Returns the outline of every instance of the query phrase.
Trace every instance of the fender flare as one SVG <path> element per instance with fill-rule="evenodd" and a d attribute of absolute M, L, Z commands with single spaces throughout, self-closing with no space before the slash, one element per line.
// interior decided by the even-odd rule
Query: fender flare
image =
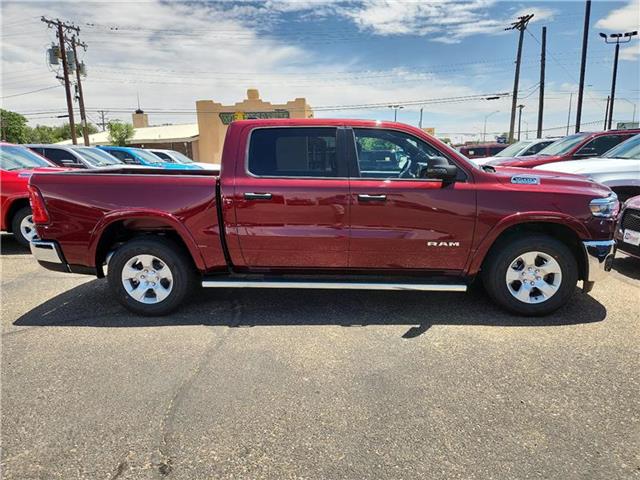
<path fill-rule="evenodd" d="M 11 228 L 12 217 L 14 213 L 16 202 L 26 200 L 29 206 L 29 195 L 27 194 L 19 193 L 8 198 L 2 212 L 2 222 L 3 230 L 9 231 Z"/>
<path fill-rule="evenodd" d="M 575 233 L 578 238 L 585 240 L 592 238 L 584 224 L 574 217 L 560 212 L 528 212 L 513 214 L 502 219 L 490 230 L 480 242 L 470 256 L 469 264 L 466 269 L 468 275 L 476 275 L 480 269 L 481 265 L 489 251 L 499 236 L 509 228 L 517 225 L 521 225 L 529 223 L 553 223 L 567 227 Z"/>
<path fill-rule="evenodd" d="M 101 219 L 90 233 L 90 240 L 88 246 L 88 259 L 91 264 L 95 263 L 97 248 L 105 230 L 111 225 L 117 221 L 138 219 L 148 219 L 159 220 L 175 231 L 185 244 L 196 266 L 200 270 L 205 270 L 205 263 L 200 250 L 196 242 L 188 228 L 174 216 L 169 213 L 160 211 L 140 210 L 120 210 L 110 212 Z M 96 265 L 97 269 L 101 270 L 101 265 Z"/>

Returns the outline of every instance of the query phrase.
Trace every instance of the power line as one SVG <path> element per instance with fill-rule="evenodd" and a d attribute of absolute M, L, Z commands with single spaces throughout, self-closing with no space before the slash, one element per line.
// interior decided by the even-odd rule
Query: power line
<path fill-rule="evenodd" d="M 26 95 L 35 93 L 39 92 L 56 88 L 59 88 L 63 85 L 53 85 L 55 86 L 46 87 L 38 89 L 25 92 L 23 92 L 16 94 L 8 95 L 0 97 L 1 99 L 9 98 Z"/>

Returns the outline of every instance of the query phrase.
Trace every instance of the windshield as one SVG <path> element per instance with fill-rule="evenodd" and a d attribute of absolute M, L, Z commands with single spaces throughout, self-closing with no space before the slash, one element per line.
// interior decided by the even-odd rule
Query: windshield
<path fill-rule="evenodd" d="M 604 154 L 603 156 L 607 158 L 635 159 L 640 159 L 640 134 L 632 137 L 613 148 Z"/>
<path fill-rule="evenodd" d="M 92 165 L 97 167 L 114 165 L 123 163 L 111 155 L 104 151 L 98 149 L 88 148 L 90 147 L 84 148 L 80 147 L 75 149 L 74 150 Z"/>
<path fill-rule="evenodd" d="M 576 146 L 583 141 L 587 134 L 574 134 L 563 138 L 553 143 L 540 151 L 537 155 L 543 156 L 562 155 L 572 150 Z"/>
<path fill-rule="evenodd" d="M 180 152 L 176 151 L 171 151 L 171 155 L 176 161 L 180 163 L 185 164 L 193 163 L 193 160 L 188 157 Z"/>
<path fill-rule="evenodd" d="M 41 157 L 35 153 L 24 147 L 5 145 L 0 145 L 0 168 L 10 171 L 14 170 L 38 168 L 39 167 L 50 167 L 51 165 Z"/>
<path fill-rule="evenodd" d="M 149 163 L 159 163 L 157 164 L 165 163 L 160 158 L 153 154 L 144 150 L 140 149 L 132 149 L 135 153 L 138 156 L 145 161 Z"/>
<path fill-rule="evenodd" d="M 532 141 L 528 141 L 520 141 L 508 146 L 508 147 L 499 152 L 494 156 L 498 157 L 511 157 L 515 156 L 522 150 L 528 146 L 531 145 Z"/>

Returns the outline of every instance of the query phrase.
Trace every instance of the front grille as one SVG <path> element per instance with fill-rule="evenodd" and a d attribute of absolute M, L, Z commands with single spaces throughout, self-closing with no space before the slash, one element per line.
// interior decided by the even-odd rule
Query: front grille
<path fill-rule="evenodd" d="M 628 208 L 624 210 L 621 226 L 623 230 L 628 229 L 640 232 L 640 210 Z"/>

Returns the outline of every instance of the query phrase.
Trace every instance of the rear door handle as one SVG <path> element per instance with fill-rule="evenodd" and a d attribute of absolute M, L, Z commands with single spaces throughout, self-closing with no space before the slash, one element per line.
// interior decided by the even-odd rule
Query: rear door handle
<path fill-rule="evenodd" d="M 272 194 L 268 193 L 246 192 L 248 193 L 244 193 L 244 198 L 247 200 L 269 200 L 272 198 Z"/>
<path fill-rule="evenodd" d="M 361 201 L 367 202 L 368 201 L 386 201 L 386 195 L 382 194 L 375 195 L 367 194 L 358 194 L 358 200 Z"/>

